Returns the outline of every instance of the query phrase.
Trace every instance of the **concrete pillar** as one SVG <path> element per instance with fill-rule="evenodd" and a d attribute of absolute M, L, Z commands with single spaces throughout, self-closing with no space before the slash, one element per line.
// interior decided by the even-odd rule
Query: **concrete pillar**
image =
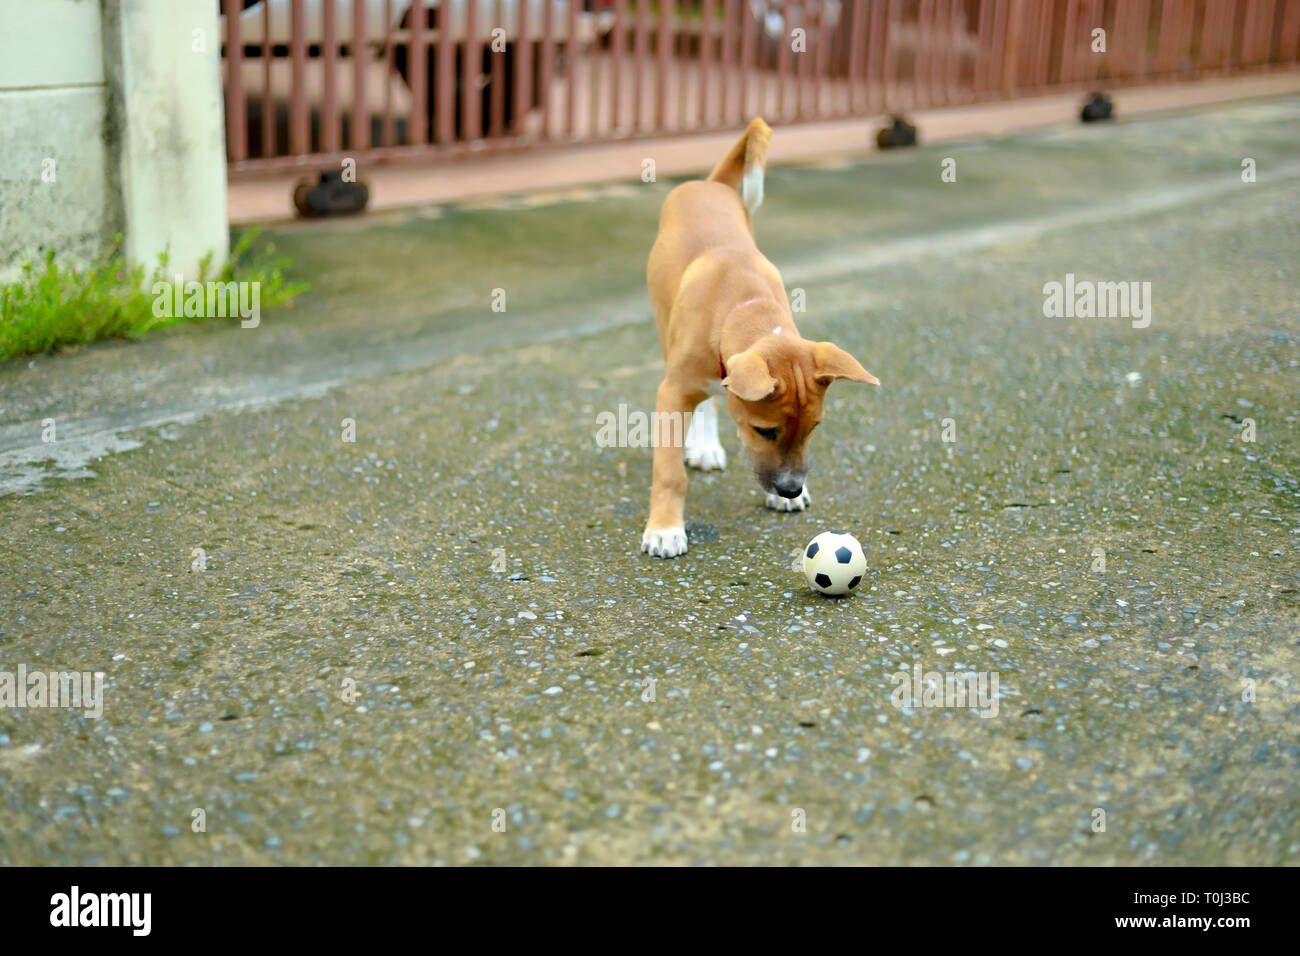
<path fill-rule="evenodd" d="M 194 276 L 201 258 L 211 253 L 215 267 L 226 261 L 229 236 L 226 215 L 226 173 L 219 33 L 216 0 L 102 0 L 105 76 L 107 83 L 107 120 L 104 139 L 115 180 L 128 257 L 152 267 L 162 250 L 169 250 L 171 270 Z"/>
<path fill-rule="evenodd" d="M 227 257 L 226 171 L 217 7 L 215 0 L 0 0 L 0 278 L 12 278 L 25 260 L 39 263 L 50 248 L 67 265 L 96 259 L 120 233 L 128 256 L 152 270 L 164 248 L 170 250 L 171 268 L 192 277 L 205 254 L 219 267 Z"/>

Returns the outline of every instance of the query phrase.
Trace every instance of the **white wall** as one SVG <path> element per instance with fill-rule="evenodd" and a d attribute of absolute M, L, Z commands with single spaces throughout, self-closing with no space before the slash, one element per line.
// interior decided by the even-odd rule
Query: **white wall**
<path fill-rule="evenodd" d="M 49 248 L 75 261 L 93 258 L 123 225 L 113 212 L 104 139 L 106 99 L 99 3 L 94 0 L 0 0 L 0 155 L 0 275 L 13 275 L 22 261 L 40 260 Z"/>
<path fill-rule="evenodd" d="M 39 260 L 50 247 L 66 262 L 84 261 L 100 254 L 117 234 L 123 234 L 128 256 L 151 267 L 164 249 L 169 249 L 172 269 L 193 275 L 202 256 L 211 253 L 216 264 L 224 261 L 228 250 L 225 191 L 226 176 L 216 0 L 0 0 L 0 276 L 13 276 L 23 261 Z"/>

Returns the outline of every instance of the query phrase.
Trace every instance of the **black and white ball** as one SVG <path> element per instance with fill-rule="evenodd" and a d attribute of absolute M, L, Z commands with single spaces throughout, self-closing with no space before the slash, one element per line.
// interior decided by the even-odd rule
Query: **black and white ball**
<path fill-rule="evenodd" d="M 865 572 L 867 564 L 864 552 L 860 543 L 853 535 L 839 531 L 826 531 L 817 535 L 805 549 L 803 563 L 804 573 L 813 589 L 824 594 L 838 596 L 847 594 L 859 585 Z"/>

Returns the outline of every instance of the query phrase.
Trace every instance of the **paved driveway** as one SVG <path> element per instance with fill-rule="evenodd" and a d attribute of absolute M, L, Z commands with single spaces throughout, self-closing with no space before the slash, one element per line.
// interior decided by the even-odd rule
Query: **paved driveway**
<path fill-rule="evenodd" d="M 1280 100 L 1100 128 L 1073 128 L 770 173 L 758 239 L 807 301 L 801 331 L 846 346 L 885 383 L 878 391 L 836 384 L 814 446 L 813 509 L 797 516 L 768 513 L 725 425 L 731 471 L 691 480 L 689 554 L 663 563 L 636 551 L 646 511 L 649 451 L 595 445 L 600 411 L 649 408 L 661 366 L 642 279 L 664 182 L 282 230 L 274 239 L 315 285 L 293 310 L 266 314 L 259 329 L 212 324 L 0 368 L 0 669 L 104 671 L 103 716 L 70 709 L 0 709 L 0 863 L 1286 863 L 1299 857 L 1300 440 L 1297 436 L 1300 100 Z M 789 570 L 791 552 L 825 528 L 852 530 L 868 549 L 868 577 L 851 600 L 823 600 Z M 1147 317 L 1046 318 L 1045 284 L 1073 280 L 1150 283 Z M 898 679 L 976 672 L 999 682 L 995 707 L 895 706 Z M 58 441 L 41 443 L 44 419 L 55 418 Z M 939 180 L 946 157 L 956 159 L 957 182 Z M 1257 182 L 1242 182 L 1242 159 L 1255 159 Z"/>

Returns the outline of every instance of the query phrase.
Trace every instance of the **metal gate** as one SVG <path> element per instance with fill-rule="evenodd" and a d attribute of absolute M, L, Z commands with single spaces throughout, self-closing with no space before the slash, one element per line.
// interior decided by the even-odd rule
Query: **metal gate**
<path fill-rule="evenodd" d="M 222 0 L 228 160 L 232 177 L 294 167 L 334 167 L 343 156 L 371 162 L 439 158 L 552 143 L 574 144 L 735 128 L 758 114 L 777 124 L 856 117 L 1049 93 L 1295 68 L 1300 54 L 1300 0 Z"/>

